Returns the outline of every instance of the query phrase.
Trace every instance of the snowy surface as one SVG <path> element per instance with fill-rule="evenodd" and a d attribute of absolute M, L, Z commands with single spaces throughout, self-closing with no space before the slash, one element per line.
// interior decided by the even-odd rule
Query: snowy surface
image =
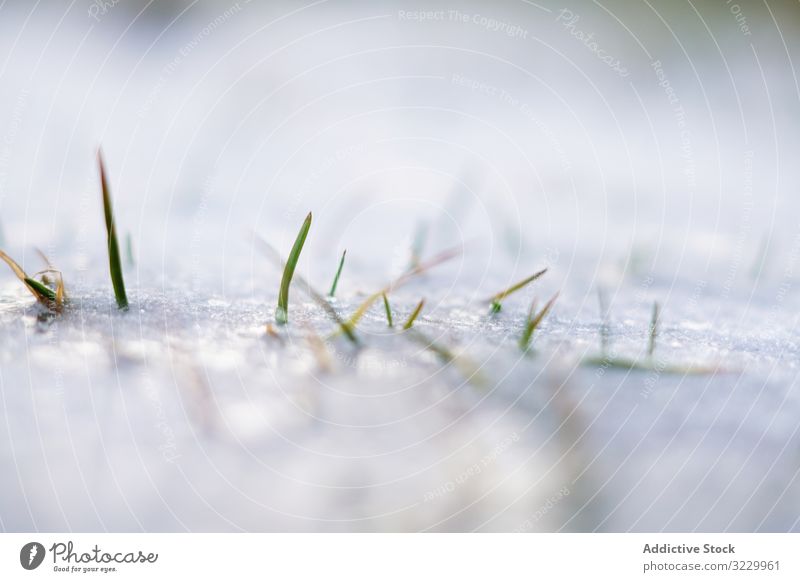
<path fill-rule="evenodd" d="M 571 28 L 560 4 L 516 2 L 406 6 L 394 3 L 232 4 L 213 2 L 155 7 L 127 0 L 92 16 L 89 3 L 56 10 L 13 1 L 0 7 L 0 216 L 4 249 L 33 273 L 44 267 L 33 249 L 40 247 L 63 272 L 72 303 L 62 316 L 47 322 L 11 272 L 0 270 L 0 527 L 5 530 L 146 531 L 453 531 L 800 530 L 798 350 L 798 150 L 798 6 L 778 4 L 747 9 L 748 35 L 728 8 L 575 4 Z M 424 258 L 456 245 L 462 253 L 390 295 L 397 323 L 424 297 L 427 305 L 414 327 L 458 356 L 449 366 L 408 333 L 389 329 L 380 303 L 359 323 L 360 350 L 339 337 L 326 340 L 327 365 L 310 336 L 328 337 L 335 326 L 296 283 L 291 290 L 290 325 L 270 335 L 280 275 L 253 240 L 256 233 L 286 254 L 307 211 L 315 218 L 297 273 L 327 291 L 342 249 L 349 251 L 334 307 L 344 316 L 408 267 L 416 232 L 424 232 Z M 120 230 L 134 239 L 135 263 L 125 267 L 132 310 L 116 311 L 107 272 L 95 152 L 100 143 L 106 156 Z M 652 303 L 663 307 L 654 370 L 626 370 L 585 364 L 600 353 L 599 288 L 609 300 L 609 345 L 617 356 L 644 361 Z M 561 295 L 526 356 L 516 345 L 532 300 L 542 303 L 559 290 Z M 502 313 L 492 318 L 485 298 L 546 265 L 548 275 L 505 301 Z M 576 36 L 582 30 L 625 66 L 622 77 Z M 445 10 L 421 23 L 401 10 Z M 686 374 L 691 367 L 715 368 L 715 374 Z M 496 30 L 484 16 L 509 26 Z"/>

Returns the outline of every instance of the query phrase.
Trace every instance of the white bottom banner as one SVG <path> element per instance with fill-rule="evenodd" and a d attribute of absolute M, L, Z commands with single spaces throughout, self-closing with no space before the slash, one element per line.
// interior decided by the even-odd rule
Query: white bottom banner
<path fill-rule="evenodd" d="M 795 534 L 61 534 L 1 534 L 0 539 L 0 580 L 182 580 L 195 579 L 310 581 L 315 579 L 357 581 L 400 581 L 417 580 L 448 581 L 529 580 L 732 580 L 767 581 L 800 580 L 800 560 L 796 554 L 800 537 Z"/>

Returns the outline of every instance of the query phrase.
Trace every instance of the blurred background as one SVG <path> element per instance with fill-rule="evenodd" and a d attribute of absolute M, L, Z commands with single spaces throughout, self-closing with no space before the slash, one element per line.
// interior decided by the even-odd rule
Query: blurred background
<path fill-rule="evenodd" d="M 1 25 L 0 210 L 8 239 L 22 245 L 66 242 L 81 234 L 81 202 L 96 189 L 95 149 L 104 147 L 124 228 L 134 231 L 142 251 L 178 270 L 195 222 L 204 221 L 195 238 L 209 267 L 239 252 L 242 232 L 286 230 L 291 237 L 308 209 L 320 217 L 313 256 L 331 262 L 330 248 L 351 247 L 352 260 L 371 273 L 422 220 L 433 224 L 437 244 L 478 239 L 472 275 L 483 275 L 487 261 L 527 252 L 556 255 L 565 275 L 595 274 L 595 268 L 640 250 L 652 271 L 667 276 L 708 270 L 724 277 L 732 261 L 753 261 L 767 240 L 776 254 L 790 248 L 796 229 L 798 82 L 794 67 L 800 18 L 796 1 L 755 5 L 627 2 L 579 3 L 569 6 L 527 2 L 370 2 L 256 3 L 107 1 L 52 4 L 5 1 Z M 220 285 L 219 270 L 211 269 L 210 285 Z"/>

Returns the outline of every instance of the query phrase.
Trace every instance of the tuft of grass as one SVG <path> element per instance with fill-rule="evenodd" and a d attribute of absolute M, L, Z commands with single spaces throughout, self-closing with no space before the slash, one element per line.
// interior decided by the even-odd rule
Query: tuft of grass
<path fill-rule="evenodd" d="M 42 283 L 32 278 L 26 276 L 23 281 L 29 288 L 33 290 L 34 294 L 41 302 L 47 306 L 55 303 L 56 299 L 56 293 L 51 289 Z M 41 299 L 43 296 L 44 300 Z"/>
<path fill-rule="evenodd" d="M 103 159 L 101 151 L 99 149 L 97 154 L 101 181 L 102 195 L 105 222 L 107 234 L 110 274 L 117 304 L 120 310 L 127 310 L 129 305 L 126 293 L 123 274 L 116 228 L 110 191 Z"/>
<path fill-rule="evenodd" d="M 10 257 L 4 252 L 0 250 L 0 260 L 5 262 L 41 305 L 49 309 L 57 312 L 61 312 L 65 304 L 66 299 L 63 278 L 59 272 L 53 269 L 49 269 L 40 273 L 41 274 L 49 273 L 58 275 L 57 288 L 54 290 L 32 277 L 28 276 L 22 268 Z"/>
<path fill-rule="evenodd" d="M 648 356 L 652 359 L 655 349 L 658 332 L 659 312 L 660 310 L 658 302 L 654 302 L 650 326 L 649 329 Z"/>
<path fill-rule="evenodd" d="M 360 344 L 353 330 L 346 326 L 346 323 L 326 298 L 316 290 L 299 274 L 295 274 L 294 278 L 300 284 L 303 291 L 316 303 L 321 307 L 334 323 L 342 327 L 346 335 L 351 342 L 357 346 Z M 262 238 L 256 235 L 255 240 L 261 247 L 267 257 L 273 261 L 279 268 L 285 269 L 286 263 L 282 260 L 278 251 Z"/>
<path fill-rule="evenodd" d="M 293 275 L 312 222 L 312 214 L 310 211 L 301 227 L 285 265 L 280 287 L 278 301 L 275 316 L 276 323 L 279 325 L 285 325 L 288 321 L 288 311 L 289 291 Z"/>
<path fill-rule="evenodd" d="M 331 288 L 328 295 L 331 297 L 334 297 L 343 268 L 346 256 L 347 249 L 345 249 L 342 254 Z"/>
<path fill-rule="evenodd" d="M 394 327 L 392 313 L 390 305 L 387 296 L 384 292 L 382 295 L 385 309 L 388 327 L 392 328 Z"/>
<path fill-rule="evenodd" d="M 692 375 L 714 375 L 720 373 L 734 373 L 734 370 L 724 369 L 718 365 L 687 364 L 689 365 L 671 364 L 655 360 L 654 354 L 658 332 L 658 325 L 660 313 L 660 307 L 658 303 L 654 302 L 651 320 L 649 327 L 649 336 L 647 358 L 642 360 L 603 354 L 598 357 L 585 358 L 581 365 L 597 367 L 604 369 L 612 369 L 655 372 L 659 374 Z"/>
<path fill-rule="evenodd" d="M 533 334 L 543 320 L 549 312 L 560 294 L 556 293 L 545 305 L 539 313 L 535 313 L 536 301 L 532 303 L 528 318 L 522 335 L 519 341 L 519 347 L 523 352 L 527 352 L 529 348 Z"/>
<path fill-rule="evenodd" d="M 415 277 L 422 274 L 460 254 L 460 247 L 446 250 L 440 253 L 429 260 L 407 271 L 384 288 L 369 296 L 360 304 L 356 310 L 347 321 L 341 324 L 339 329 L 333 332 L 332 337 L 340 333 L 352 334 L 358 323 L 372 306 L 377 301 L 384 295 L 403 286 Z"/>
<path fill-rule="evenodd" d="M 404 324 L 402 330 L 410 330 L 412 326 L 424 307 L 425 301 L 423 298 L 418 304 L 414 310 Z"/>
<path fill-rule="evenodd" d="M 525 287 L 546 273 L 547 269 L 545 268 L 529 277 L 494 295 L 487 300 L 490 304 L 491 308 L 491 313 L 495 314 L 500 312 L 502 308 L 502 301 L 507 297 Z"/>

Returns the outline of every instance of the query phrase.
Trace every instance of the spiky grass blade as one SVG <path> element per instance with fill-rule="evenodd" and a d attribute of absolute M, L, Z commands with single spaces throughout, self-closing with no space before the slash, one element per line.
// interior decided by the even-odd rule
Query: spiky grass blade
<path fill-rule="evenodd" d="M 425 301 L 423 298 L 418 304 L 407 320 L 404 324 L 402 329 L 405 330 L 411 329 L 412 326 L 424 307 Z"/>
<path fill-rule="evenodd" d="M 652 359 L 656 345 L 656 341 L 658 333 L 659 312 L 660 310 L 658 302 L 654 302 L 651 320 L 649 330 L 648 355 Z"/>
<path fill-rule="evenodd" d="M 36 253 L 40 258 L 48 270 L 49 269 L 53 269 L 53 265 L 49 258 L 41 249 L 37 248 L 34 249 Z"/>
<path fill-rule="evenodd" d="M 545 305 L 541 311 L 534 315 L 535 311 L 535 302 L 532 304 L 530 313 L 522 335 L 519 342 L 520 349 L 523 351 L 528 351 L 532 337 L 535 331 L 551 309 L 558 297 L 558 293 L 556 293 Z"/>
<path fill-rule="evenodd" d="M 23 282 L 30 288 L 34 289 L 34 295 L 43 303 L 47 305 L 56 303 L 57 294 L 53 290 L 36 280 L 28 277 L 26 277 Z M 45 297 L 45 301 L 41 301 L 41 297 Z"/>
<path fill-rule="evenodd" d="M 63 276 L 59 278 L 57 285 L 55 301 L 57 310 L 61 310 L 65 304 L 66 298 L 66 294 L 64 280 L 63 282 Z"/>
<path fill-rule="evenodd" d="M 342 323 L 339 330 L 347 334 L 350 331 L 355 330 L 357 324 L 377 300 L 381 298 L 385 290 L 382 290 L 369 296 L 362 302 L 348 320 Z"/>
<path fill-rule="evenodd" d="M 542 276 L 547 272 L 547 269 L 545 268 L 529 277 L 494 295 L 487 300 L 491 304 L 491 313 L 498 313 L 502 308 L 502 301 L 507 297 L 525 287 Z"/>
<path fill-rule="evenodd" d="M 346 322 L 341 325 L 339 330 L 332 335 L 335 335 L 340 332 L 348 333 L 353 331 L 358 323 L 377 300 L 381 298 L 384 293 L 387 294 L 401 287 L 417 276 L 420 275 L 460 254 L 460 247 L 447 250 L 401 275 L 391 283 L 379 291 L 367 297 Z"/>
<path fill-rule="evenodd" d="M 4 252 L 0 250 L 0 260 L 4 261 L 12 270 L 17 277 L 26 287 L 36 299 L 40 303 L 46 307 L 53 310 L 59 311 L 63 305 L 63 288 L 61 292 L 62 301 L 59 301 L 59 293 L 51 289 L 42 283 L 27 275 L 23 269 L 12 259 Z M 63 287 L 63 281 L 61 281 L 59 286 Z"/>
<path fill-rule="evenodd" d="M 41 275 L 41 282 L 47 287 L 52 287 L 53 281 L 51 280 L 49 275 L 52 273 L 60 273 L 54 268 L 52 263 L 45 253 L 39 248 L 34 249 L 39 256 L 47 268 L 36 275 Z"/>
<path fill-rule="evenodd" d="M 281 282 L 279 293 L 278 304 L 276 310 L 275 317 L 277 325 L 285 325 L 288 321 L 288 311 L 289 291 L 293 275 L 312 222 L 312 214 L 310 211 L 301 227 L 287 260 Z"/>
<path fill-rule="evenodd" d="M 342 254 L 338 267 L 337 271 L 334 278 L 329 294 L 330 297 L 334 297 L 335 295 L 339 280 L 342 272 L 347 250 L 345 249 Z"/>
<path fill-rule="evenodd" d="M 391 308 L 389 303 L 387 295 L 384 293 L 382 294 L 388 326 L 388 327 L 393 328 L 393 320 Z"/>
<path fill-rule="evenodd" d="M 14 273 L 20 280 L 24 282 L 27 276 L 22 268 L 12 259 L 4 252 L 0 250 L 0 258 L 11 268 Z"/>
<path fill-rule="evenodd" d="M 126 293 L 123 274 L 116 228 L 110 191 L 107 178 L 104 162 L 102 157 L 102 153 L 98 150 L 98 160 L 101 182 L 103 204 L 106 229 L 107 233 L 110 274 L 117 304 L 119 309 L 123 310 L 127 310 L 129 305 Z"/>
<path fill-rule="evenodd" d="M 354 330 L 350 328 L 326 298 L 309 284 L 300 274 L 295 274 L 294 279 L 300 284 L 303 291 L 316 303 L 321 307 L 334 323 L 338 325 L 343 329 L 345 334 L 352 343 L 359 345 L 358 339 L 355 335 Z M 267 257 L 275 263 L 278 268 L 285 269 L 286 263 L 282 260 L 278 251 L 262 238 L 256 235 L 255 240 L 261 247 Z"/>
<path fill-rule="evenodd" d="M 47 306 L 59 313 L 60 313 L 66 303 L 66 299 L 65 285 L 62 273 L 51 266 L 50 261 L 46 261 L 51 268 L 39 272 L 30 277 L 30 284 L 38 288 L 39 292 L 44 294 L 50 302 Z M 37 276 L 41 276 L 41 282 L 36 279 Z M 55 276 L 55 280 L 51 279 L 50 275 Z M 52 289 L 55 285 L 55 290 Z"/>

